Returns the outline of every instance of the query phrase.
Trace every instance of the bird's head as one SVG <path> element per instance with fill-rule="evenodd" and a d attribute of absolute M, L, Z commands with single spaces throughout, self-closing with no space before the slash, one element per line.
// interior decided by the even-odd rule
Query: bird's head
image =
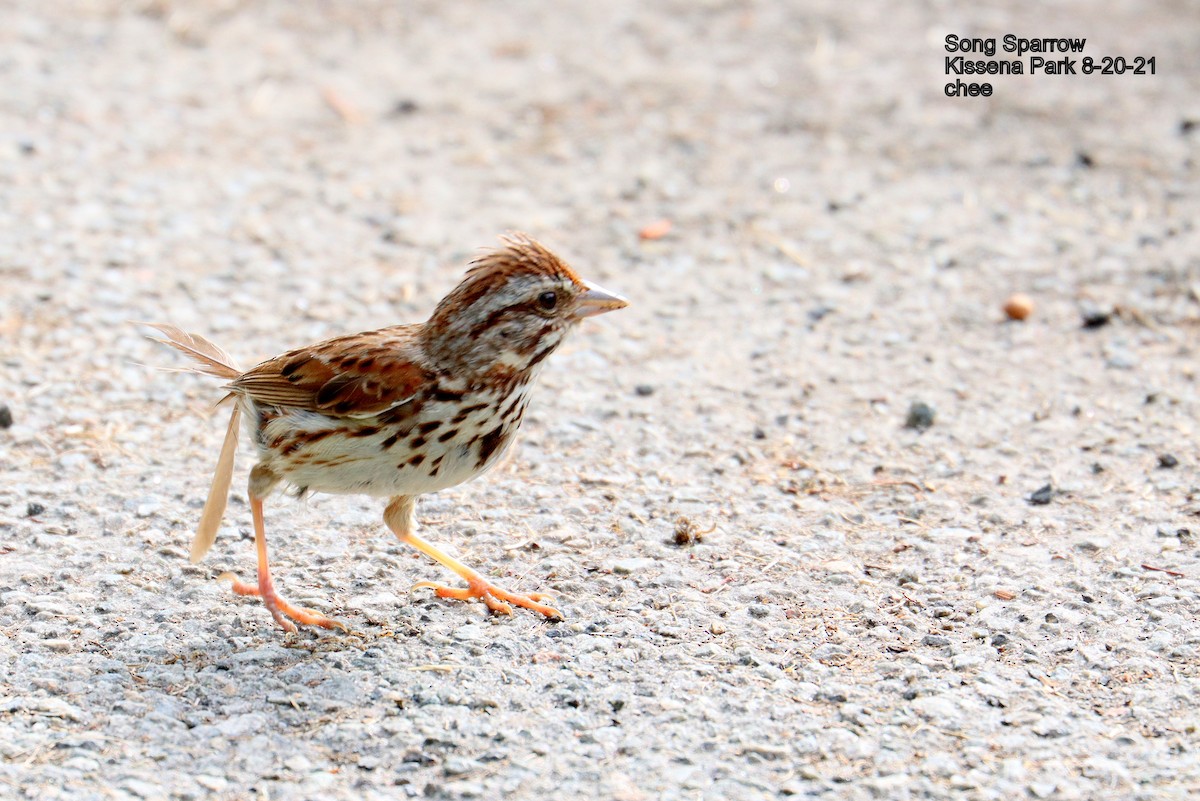
<path fill-rule="evenodd" d="M 424 348 L 439 364 L 478 373 L 498 369 L 522 374 L 537 367 L 562 341 L 565 336 L 581 319 L 622 308 L 629 303 L 623 298 L 579 277 L 564 261 L 527 235 L 516 233 L 502 238 L 502 246 L 475 260 L 461 283 L 439 303 L 424 330 Z"/>

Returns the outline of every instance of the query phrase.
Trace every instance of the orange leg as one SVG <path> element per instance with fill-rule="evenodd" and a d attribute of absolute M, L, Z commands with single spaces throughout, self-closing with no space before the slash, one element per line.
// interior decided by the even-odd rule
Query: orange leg
<path fill-rule="evenodd" d="M 240 581 L 233 573 L 224 573 L 218 578 L 232 580 L 232 590 L 239 595 L 249 595 L 261 597 L 265 606 L 280 626 L 286 631 L 293 632 L 297 630 L 296 623 L 349 631 L 348 626 L 313 610 L 291 605 L 276 592 L 270 572 L 263 514 L 263 491 L 254 492 L 262 487 L 264 479 L 263 472 L 256 467 L 251 476 L 250 504 L 252 512 L 258 563 L 257 586 Z"/>
<path fill-rule="evenodd" d="M 384 517 L 387 524 L 401 541 L 412 546 L 463 578 L 467 583 L 467 588 L 454 588 L 427 581 L 418 582 L 413 588 L 433 588 L 438 597 L 465 600 L 479 598 L 494 612 L 511 615 L 513 604 L 542 614 L 549 618 L 563 618 L 562 614 L 555 609 L 538 602 L 552 597 L 543 593 L 515 594 L 493 584 L 478 573 L 415 535 L 415 499 L 403 495 L 392 500 L 385 511 Z"/>

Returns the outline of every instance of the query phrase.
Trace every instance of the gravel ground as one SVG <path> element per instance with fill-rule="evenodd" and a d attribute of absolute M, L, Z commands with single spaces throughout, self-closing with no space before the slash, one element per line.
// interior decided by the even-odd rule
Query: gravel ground
<path fill-rule="evenodd" d="M 1060 0 L 1023 17 L 1016 2 L 892 4 L 887 22 L 859 20 L 848 2 L 383 3 L 17 0 L 0 15 L 0 396 L 13 420 L 0 434 L 0 792 L 12 798 L 383 799 L 387 798 L 826 799 L 1185 799 L 1200 792 L 1200 669 L 1196 332 L 1200 319 L 1197 153 L 1200 142 L 1200 14 L 1193 3 Z M 476 250 L 506 229 L 528 230 L 635 305 L 587 326 L 550 362 L 515 456 L 485 479 L 423 500 L 424 533 L 513 588 L 556 592 L 568 620 L 555 626 L 525 612 L 503 619 L 408 587 L 446 574 L 390 537 L 367 497 L 274 498 L 267 511 L 278 582 L 295 600 L 346 619 L 354 633 L 280 633 L 260 605 L 214 580 L 224 569 L 253 574 L 243 451 L 224 530 L 205 563 L 185 559 L 223 433 L 214 381 L 152 369 L 181 363 L 126 321 L 164 319 L 208 335 L 247 363 L 325 336 L 424 318 Z M 1157 76 L 997 76 L 991 99 L 946 99 L 942 36 L 1088 36 L 1087 54 L 1157 57 Z M 1017 290 L 1035 303 L 1025 322 L 1006 321 L 1000 307 Z M 661 239 L 638 238 L 660 219 L 674 224 Z M 675 545 L 678 529 L 707 532 L 697 544 Z"/>

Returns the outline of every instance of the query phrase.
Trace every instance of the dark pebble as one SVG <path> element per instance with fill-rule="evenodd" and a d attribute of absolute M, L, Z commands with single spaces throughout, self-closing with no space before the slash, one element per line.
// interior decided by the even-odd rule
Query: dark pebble
<path fill-rule="evenodd" d="M 948 637 L 942 635 L 928 634 L 923 637 L 922 642 L 925 645 L 939 647 L 948 646 L 950 642 Z"/>
<path fill-rule="evenodd" d="M 0 429 L 7 429 L 13 425 L 13 418 L 12 413 L 8 406 L 4 404 L 0 404 Z"/>
<path fill-rule="evenodd" d="M 655 390 L 653 386 L 646 384 L 640 384 L 635 387 L 635 393 L 640 396 L 646 397 L 654 394 Z"/>
<path fill-rule="evenodd" d="M 28 517 L 34 517 L 40 515 L 45 512 L 45 508 L 43 504 L 36 502 L 28 502 L 26 513 Z"/>
<path fill-rule="evenodd" d="M 1054 494 L 1054 490 L 1052 484 L 1047 484 L 1032 493 L 1028 498 L 1028 502 L 1033 505 L 1046 505 L 1050 503 Z"/>
<path fill-rule="evenodd" d="M 392 110 L 392 114 L 399 116 L 404 116 L 412 114 L 419 110 L 419 106 L 417 102 L 411 99 L 401 99 L 394 104 Z"/>
<path fill-rule="evenodd" d="M 1171 454 L 1162 454 L 1158 456 L 1158 464 L 1160 468 L 1167 469 L 1172 469 L 1178 466 L 1179 462 L 1175 456 Z"/>
<path fill-rule="evenodd" d="M 764 618 L 770 615 L 770 610 L 768 607 L 761 605 L 751 605 L 748 609 L 748 613 L 755 618 Z"/>
<path fill-rule="evenodd" d="M 1193 132 L 1200 124 L 1194 120 L 1188 119 L 1183 119 L 1179 125 L 1179 131 L 1181 135 L 1187 135 Z"/>
<path fill-rule="evenodd" d="M 1081 151 L 1077 153 L 1076 160 L 1078 165 L 1086 169 L 1094 168 L 1095 162 L 1092 156 L 1086 152 Z"/>
<path fill-rule="evenodd" d="M 999 647 L 1004 645 L 1008 643 L 1009 639 L 1006 635 L 1002 634 L 997 634 L 992 637 L 991 641 L 991 645 L 995 647 Z"/>
<path fill-rule="evenodd" d="M 1081 309 L 1082 326 L 1086 329 L 1092 330 L 1100 328 L 1110 323 L 1112 318 L 1112 311 L 1093 307 Z"/>
<path fill-rule="evenodd" d="M 829 306 L 821 305 L 809 310 L 808 315 L 809 320 L 813 323 L 816 323 L 833 312 L 834 308 Z"/>
<path fill-rule="evenodd" d="M 910 406 L 907 415 L 905 423 L 906 428 L 914 429 L 920 431 L 924 431 L 928 429 L 933 425 L 936 413 L 934 408 L 923 402 L 919 401 L 914 401 Z"/>
<path fill-rule="evenodd" d="M 766 434 L 765 430 L 760 427 L 755 427 L 753 434 L 753 438 L 756 440 L 762 440 L 766 439 Z"/>

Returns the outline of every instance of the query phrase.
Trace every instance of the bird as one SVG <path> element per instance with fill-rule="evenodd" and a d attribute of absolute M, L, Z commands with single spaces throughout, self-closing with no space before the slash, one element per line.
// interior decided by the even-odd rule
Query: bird
<path fill-rule="evenodd" d="M 565 261 L 525 233 L 501 236 L 500 245 L 472 261 L 460 283 L 438 303 L 427 321 L 346 335 L 294 349 L 242 371 L 229 353 L 205 338 L 167 323 L 145 323 L 162 335 L 150 338 L 190 355 L 196 363 L 183 369 L 227 380 L 220 404 L 229 403 L 232 409 L 211 486 L 191 545 L 190 560 L 199 563 L 215 540 L 228 499 L 240 429 L 244 428 L 258 455 L 247 480 L 257 559 L 257 582 L 244 582 L 232 573 L 223 574 L 237 595 L 258 596 L 279 626 L 292 633 L 299 625 L 348 630 L 344 622 L 288 602 L 275 586 L 269 564 L 263 505 L 269 494 L 282 484 L 303 493 L 360 494 L 388 499 L 382 520 L 399 539 L 459 576 L 467 586 L 446 586 L 426 580 L 413 586 L 431 588 L 439 598 L 482 601 L 493 613 L 510 614 L 514 605 L 554 619 L 563 617 L 543 593 L 518 594 L 504 589 L 417 535 L 416 503 L 419 496 L 462 484 L 492 468 L 516 439 L 539 369 L 582 319 L 627 307 L 628 300 L 580 277 Z"/>

